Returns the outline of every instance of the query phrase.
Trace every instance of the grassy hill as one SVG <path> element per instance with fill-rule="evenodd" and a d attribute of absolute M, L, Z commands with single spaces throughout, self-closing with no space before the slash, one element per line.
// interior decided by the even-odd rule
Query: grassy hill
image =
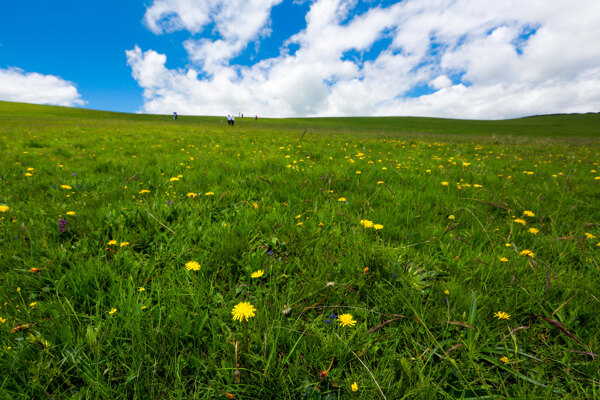
<path fill-rule="evenodd" d="M 587 114 L 564 114 L 539 116 L 495 121 L 410 117 L 354 117 L 332 118 L 290 118 L 280 119 L 260 118 L 257 122 L 252 118 L 237 118 L 238 129 L 270 131 L 293 130 L 301 132 L 307 129 L 314 133 L 326 132 L 333 133 L 360 133 L 372 135 L 391 135 L 422 134 L 468 136 L 517 136 L 540 137 L 576 137 L 600 138 L 600 112 Z M 172 129 L 173 123 L 170 115 L 129 114 L 62 107 L 5 102 L 0 102 L 0 118 L 3 122 L 1 129 L 7 129 L 11 126 L 24 126 L 32 129 L 48 126 L 58 120 L 65 126 L 93 127 L 95 123 L 123 128 L 132 123 L 162 127 L 164 123 Z M 208 127 L 225 123 L 225 117 L 208 117 L 180 116 L 176 123 L 186 129 L 198 125 Z"/>
<path fill-rule="evenodd" d="M 238 119 L 232 128 L 222 118 L 125 114 L 1 102 L 0 107 L 0 399 L 366 399 L 597 399 L 600 369 L 600 168 L 597 114 L 544 116 L 502 121 L 469 121 L 415 118 Z"/>

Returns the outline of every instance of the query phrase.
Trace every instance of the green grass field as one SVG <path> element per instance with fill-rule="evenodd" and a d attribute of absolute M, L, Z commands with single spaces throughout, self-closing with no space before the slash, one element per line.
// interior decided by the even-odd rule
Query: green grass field
<path fill-rule="evenodd" d="M 232 128 L 222 118 L 125 114 L 0 102 L 0 398 L 5 399 L 416 399 L 583 399 L 600 397 L 600 114 L 543 116 L 503 121 L 469 121 L 417 118 L 238 119 Z M 246 309 L 247 322 L 233 319 L 232 309 L 248 302 L 255 309 Z"/>

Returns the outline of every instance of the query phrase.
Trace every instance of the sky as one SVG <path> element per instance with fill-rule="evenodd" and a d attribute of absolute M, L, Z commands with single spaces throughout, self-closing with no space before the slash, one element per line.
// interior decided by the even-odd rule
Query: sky
<path fill-rule="evenodd" d="M 85 0 L 21 0 L 0 2 L 0 100 L 79 107 L 120 112 L 192 115 L 223 115 L 240 113 L 270 117 L 368 116 L 420 116 L 477 119 L 500 119 L 542 114 L 600 112 L 600 0 L 592 0 L 260 0 Z"/>

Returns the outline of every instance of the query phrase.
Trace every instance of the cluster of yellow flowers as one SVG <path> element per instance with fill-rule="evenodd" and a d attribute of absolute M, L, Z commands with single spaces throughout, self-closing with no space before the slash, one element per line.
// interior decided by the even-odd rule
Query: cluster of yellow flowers
<path fill-rule="evenodd" d="M 528 256 L 529 257 L 534 258 L 535 254 L 531 251 L 527 249 L 525 249 L 520 252 L 520 255 L 524 256 Z"/>
<path fill-rule="evenodd" d="M 372 221 L 364 219 L 360 221 L 360 224 L 364 227 L 368 229 L 368 228 L 372 228 L 376 230 L 378 230 L 383 229 L 383 225 L 379 224 L 374 224 L 373 221 Z"/>
<path fill-rule="evenodd" d="M 107 245 L 112 246 L 114 246 L 118 244 L 119 243 L 115 240 L 110 240 L 107 244 Z M 124 247 L 129 245 L 130 243 L 126 241 L 120 243 L 120 247 Z"/>

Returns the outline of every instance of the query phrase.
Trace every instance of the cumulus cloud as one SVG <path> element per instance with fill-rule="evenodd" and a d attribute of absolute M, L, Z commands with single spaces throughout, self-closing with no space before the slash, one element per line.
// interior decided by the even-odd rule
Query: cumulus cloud
<path fill-rule="evenodd" d="M 9 68 L 5 69 L 0 69 L 0 100 L 41 104 L 68 106 L 82 105 L 85 104 L 73 83 L 52 75 L 45 75 L 33 72 L 28 73 L 18 68 Z"/>
<path fill-rule="evenodd" d="M 203 65 L 206 71 L 214 72 L 226 62 L 238 54 L 245 48 L 250 41 L 269 34 L 268 22 L 271 8 L 283 0 L 155 0 L 151 6 L 146 10 L 144 21 L 149 29 L 157 34 L 179 30 L 186 30 L 192 33 L 199 33 L 212 26 L 212 34 L 219 36 L 215 41 L 205 38 L 197 39 L 189 39 L 183 44 L 189 54 L 192 61 Z"/>
<path fill-rule="evenodd" d="M 135 78 L 144 90 L 144 111 L 153 113 L 222 114 L 239 111 L 271 116 L 414 115 L 466 118 L 503 118 L 545 113 L 599 111 L 600 104 L 600 3 L 595 0 L 518 1 L 466 0 L 406 0 L 387 7 L 374 6 L 358 16 L 353 12 L 359 0 L 315 0 L 305 18 L 306 28 L 287 39 L 279 56 L 258 61 L 252 65 L 231 65 L 230 61 L 250 43 L 268 34 L 270 9 L 282 0 L 224 1 L 155 0 L 146 13 L 146 23 L 155 33 L 183 29 L 195 34 L 211 24 L 218 37 L 187 40 L 184 45 L 189 54 L 190 64 L 186 69 L 174 70 L 166 68 L 166 55 L 136 47 L 126 53 Z M 254 13 L 250 23 L 243 10 Z"/>

